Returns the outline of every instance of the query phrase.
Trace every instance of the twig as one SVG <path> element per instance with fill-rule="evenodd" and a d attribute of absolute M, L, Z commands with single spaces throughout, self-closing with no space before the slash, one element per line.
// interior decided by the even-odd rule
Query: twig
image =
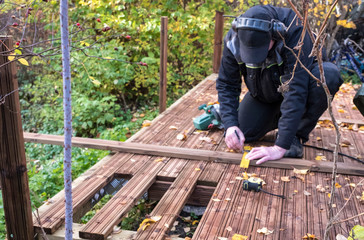
<path fill-rule="evenodd" d="M 360 184 L 361 186 L 364 181 L 364 179 L 363 179 L 357 184 L 356 184 L 355 188 L 354 188 L 349 197 L 346 201 L 342 208 L 339 210 L 333 218 L 333 220 L 337 219 L 340 215 L 340 214 L 342 211 L 346 206 L 353 196 L 355 192 L 355 191 Z M 353 218 L 363 215 L 364 213 L 361 213 L 357 215 L 344 220 L 339 220 L 335 222 L 331 223 L 333 224 L 336 224 L 344 222 L 352 219 Z"/>
<path fill-rule="evenodd" d="M 12 94 L 17 91 L 19 91 L 19 89 L 16 89 L 12 91 L 11 92 L 4 95 L 5 96 L 0 95 L 0 105 L 5 104 L 5 101 L 6 97 Z"/>

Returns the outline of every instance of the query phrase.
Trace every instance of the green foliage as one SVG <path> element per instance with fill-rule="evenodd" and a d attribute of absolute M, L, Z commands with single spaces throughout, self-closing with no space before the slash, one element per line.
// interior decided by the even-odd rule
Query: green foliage
<path fill-rule="evenodd" d="M 136 231 L 141 223 L 146 217 L 148 215 L 152 212 L 153 208 L 156 204 L 156 202 L 150 202 L 146 200 L 142 199 L 140 200 L 139 200 L 137 204 L 129 211 L 127 216 L 123 218 L 121 224 L 121 228 L 125 230 L 129 230 Z"/>
<path fill-rule="evenodd" d="M 89 211 L 81 218 L 80 223 L 85 224 L 95 215 L 98 210 L 99 210 L 111 199 L 112 195 L 105 195 L 100 201 L 96 203 L 90 211 Z"/>
<path fill-rule="evenodd" d="M 0 190 L 0 239 L 5 239 L 6 237 L 6 229 L 5 220 L 4 209 L 2 196 L 2 192 Z"/>

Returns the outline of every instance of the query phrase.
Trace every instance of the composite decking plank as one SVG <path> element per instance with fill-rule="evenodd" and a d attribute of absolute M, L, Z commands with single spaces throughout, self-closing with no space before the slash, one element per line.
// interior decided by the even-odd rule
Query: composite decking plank
<path fill-rule="evenodd" d="M 87 203 L 99 189 L 106 185 L 113 175 L 116 170 L 117 166 L 131 157 L 131 154 L 116 154 L 108 160 L 105 164 L 94 172 L 92 176 L 90 176 L 72 190 L 73 192 L 73 211 L 76 212 L 81 208 L 83 204 Z M 35 219 L 34 226 L 36 231 L 40 231 L 42 227 L 47 233 L 53 233 L 63 224 L 65 215 L 65 206 L 64 199 L 62 198 L 57 201 L 58 202 L 53 203 L 54 207 L 48 211 L 40 215 L 40 224 Z"/>
<path fill-rule="evenodd" d="M 80 237 L 92 239 L 106 239 L 113 229 L 113 227 L 119 223 L 124 215 L 134 206 L 139 199 L 155 181 L 157 174 L 165 164 L 164 162 L 156 162 L 152 159 L 144 165 L 128 183 L 111 198 L 108 202 L 84 227 L 80 232 Z"/>
<path fill-rule="evenodd" d="M 161 219 L 157 222 L 151 225 L 144 230 L 143 229 L 139 230 L 135 238 L 136 239 L 163 239 L 169 231 L 180 212 L 192 193 L 195 188 L 197 184 L 197 180 L 202 170 L 205 166 L 207 162 L 195 162 L 187 165 L 159 202 L 152 212 L 150 216 L 161 216 Z"/>

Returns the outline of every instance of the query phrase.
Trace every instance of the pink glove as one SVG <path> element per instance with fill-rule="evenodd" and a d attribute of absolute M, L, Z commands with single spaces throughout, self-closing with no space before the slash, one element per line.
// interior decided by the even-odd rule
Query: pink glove
<path fill-rule="evenodd" d="M 226 130 L 225 141 L 227 145 L 227 147 L 231 149 L 236 150 L 242 151 L 243 149 L 245 139 L 244 135 L 240 129 L 236 126 L 231 126 L 233 127 L 230 127 Z"/>
<path fill-rule="evenodd" d="M 275 145 L 271 147 L 257 147 L 252 149 L 246 156 L 249 160 L 253 160 L 260 159 L 257 163 L 258 165 L 267 161 L 281 159 L 287 150 L 276 145 Z"/>

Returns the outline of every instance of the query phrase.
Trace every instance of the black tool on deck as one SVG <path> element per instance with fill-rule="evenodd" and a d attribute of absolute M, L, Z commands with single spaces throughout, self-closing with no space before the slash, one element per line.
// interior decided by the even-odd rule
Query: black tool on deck
<path fill-rule="evenodd" d="M 262 183 L 264 182 L 260 181 L 244 180 L 243 183 L 243 189 L 246 190 L 250 191 L 253 190 L 256 192 L 260 192 L 260 191 L 271 195 L 279 197 L 283 199 L 285 199 L 285 196 L 281 195 L 274 194 L 266 191 L 262 189 Z"/>

